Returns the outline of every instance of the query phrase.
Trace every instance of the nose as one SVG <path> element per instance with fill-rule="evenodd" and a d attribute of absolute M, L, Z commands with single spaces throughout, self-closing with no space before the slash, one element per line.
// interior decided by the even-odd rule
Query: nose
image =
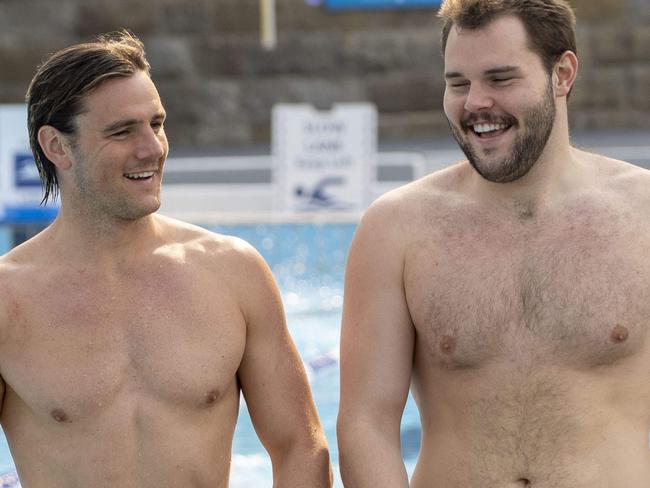
<path fill-rule="evenodd" d="M 139 159 L 145 161 L 158 161 L 164 156 L 167 150 L 167 140 L 164 132 L 162 129 L 156 130 L 148 126 L 144 131 L 137 149 L 136 156 Z"/>
<path fill-rule="evenodd" d="M 488 89 L 480 83 L 472 83 L 469 88 L 467 94 L 464 107 L 466 111 L 474 113 L 479 111 L 492 108 L 494 104 L 494 101 Z"/>

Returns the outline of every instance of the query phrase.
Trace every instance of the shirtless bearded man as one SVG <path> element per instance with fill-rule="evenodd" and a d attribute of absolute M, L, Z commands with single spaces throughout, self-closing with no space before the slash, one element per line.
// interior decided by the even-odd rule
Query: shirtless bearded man
<path fill-rule="evenodd" d="M 330 487 L 328 451 L 301 363 L 287 330 L 279 294 L 269 269 L 258 254 L 246 243 L 154 214 L 159 207 L 162 172 L 168 149 L 164 128 L 165 112 L 152 80 L 140 41 L 124 32 L 88 44 L 76 45 L 55 54 L 38 71 L 28 91 L 29 135 L 48 198 L 60 190 L 61 213 L 47 229 L 0 259 L 0 363 L 2 403 L 1 420 L 24 488 L 59 488 L 228 487 L 232 440 L 242 390 L 257 431 L 273 462 L 274 487 Z"/>
<path fill-rule="evenodd" d="M 411 482 L 411 488 L 620 488 L 650 486 L 650 451 L 647 444 L 650 421 L 650 174 L 639 168 L 570 146 L 566 102 L 578 71 L 572 10 L 563 0 L 447 0 L 441 7 L 446 86 L 444 109 L 454 136 L 469 159 L 380 197 L 366 213 L 354 239 L 347 268 L 341 352 L 341 402 L 338 426 L 341 471 L 346 488 L 407 487 L 409 482 L 400 454 L 400 421 L 410 385 L 420 413 L 422 429 L 421 451 Z"/>

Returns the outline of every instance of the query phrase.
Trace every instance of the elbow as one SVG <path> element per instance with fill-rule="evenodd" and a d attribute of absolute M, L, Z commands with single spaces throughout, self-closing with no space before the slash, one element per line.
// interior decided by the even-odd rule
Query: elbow
<path fill-rule="evenodd" d="M 302 447 L 301 450 L 307 450 L 307 462 L 314 467 L 315 472 L 327 475 L 322 478 L 329 480 L 329 484 L 322 486 L 331 486 L 332 478 L 332 474 L 329 448 L 327 442 L 324 437 L 318 441 L 313 443 L 308 447 Z"/>
<path fill-rule="evenodd" d="M 363 446 L 363 432 L 357 432 L 358 425 L 355 425 L 354 419 L 340 413 L 337 422 L 337 432 L 338 454 L 339 470 L 344 486 L 352 486 L 354 479 L 354 465 L 358 465 L 360 450 L 358 448 Z"/>
<path fill-rule="evenodd" d="M 356 408 L 352 409 L 340 408 L 337 419 L 336 429 L 337 431 L 337 437 L 340 446 L 342 440 L 345 443 L 359 435 L 359 430 L 365 430 L 369 425 L 373 426 L 378 419 L 368 411 L 360 410 Z"/>
<path fill-rule="evenodd" d="M 317 469 L 317 472 L 321 474 L 318 477 L 323 488 L 331 488 L 333 485 L 333 475 L 329 449 L 326 443 L 314 453 L 314 463 Z"/>
<path fill-rule="evenodd" d="M 348 412 L 340 411 L 337 421 L 337 435 L 339 455 L 339 463 L 343 468 L 345 459 L 355 458 L 362 455 L 369 449 L 375 448 L 379 445 L 400 445 L 400 418 L 393 415 L 378 415 L 374 412 Z"/>
<path fill-rule="evenodd" d="M 278 482 L 273 486 L 307 486 L 317 488 L 330 488 L 333 484 L 333 476 L 330 459 L 330 453 L 324 434 L 307 442 L 293 442 L 281 449 L 276 449 L 271 455 L 273 465 L 274 477 Z"/>
<path fill-rule="evenodd" d="M 347 458 L 348 453 L 352 453 L 354 450 L 354 439 L 359 440 L 359 433 L 355 432 L 358 428 L 358 423 L 355 423 L 355 419 L 348 414 L 340 412 L 337 421 L 337 438 L 339 457 L 339 462 L 340 464 L 342 459 Z"/>

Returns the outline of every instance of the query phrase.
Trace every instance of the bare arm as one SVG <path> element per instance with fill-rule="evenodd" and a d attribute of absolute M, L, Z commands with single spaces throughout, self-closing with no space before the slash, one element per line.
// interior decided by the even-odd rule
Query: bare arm
<path fill-rule="evenodd" d="M 405 297 L 403 282 L 404 255 L 397 211 L 381 203 L 372 206 L 364 217 L 354 238 L 347 264 L 341 347 L 341 398 L 337 429 L 339 446 L 341 475 L 346 488 L 393 488 L 408 487 L 408 480 L 400 449 L 400 423 L 409 388 L 414 344 L 414 333 Z"/>
<path fill-rule="evenodd" d="M 254 250 L 248 250 L 239 279 L 243 288 L 242 306 L 247 320 L 247 332 L 245 352 L 238 374 L 253 423 L 260 439 L 270 455 L 273 466 L 274 488 L 323 488 L 332 486 L 331 470 L 326 440 L 319 421 L 302 363 L 286 327 L 281 299 L 271 273 L 263 259 Z"/>

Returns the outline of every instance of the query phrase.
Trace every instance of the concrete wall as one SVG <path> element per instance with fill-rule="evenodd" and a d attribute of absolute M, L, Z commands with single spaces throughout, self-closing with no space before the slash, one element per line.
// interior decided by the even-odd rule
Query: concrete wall
<path fill-rule="evenodd" d="M 439 25 L 433 11 L 328 13 L 324 9 L 307 6 L 305 0 L 277 0 L 279 40 L 276 50 L 266 53 L 259 45 L 258 0 L 0 0 L 0 103 L 21 102 L 36 65 L 51 52 L 99 33 L 127 26 L 144 40 L 157 84 L 169 112 L 168 133 L 174 145 L 210 149 L 220 146 L 243 146 L 268 143 L 270 110 L 275 102 L 309 102 L 325 108 L 334 102 L 371 101 L 377 104 L 380 112 L 380 136 L 382 140 L 427 137 L 448 132 L 440 104 L 443 91 L 442 62 L 439 52 Z M 579 17 L 579 53 L 581 60 L 581 76 L 572 96 L 572 125 L 579 130 L 603 128 L 650 129 L 650 0 L 572 0 Z"/>

